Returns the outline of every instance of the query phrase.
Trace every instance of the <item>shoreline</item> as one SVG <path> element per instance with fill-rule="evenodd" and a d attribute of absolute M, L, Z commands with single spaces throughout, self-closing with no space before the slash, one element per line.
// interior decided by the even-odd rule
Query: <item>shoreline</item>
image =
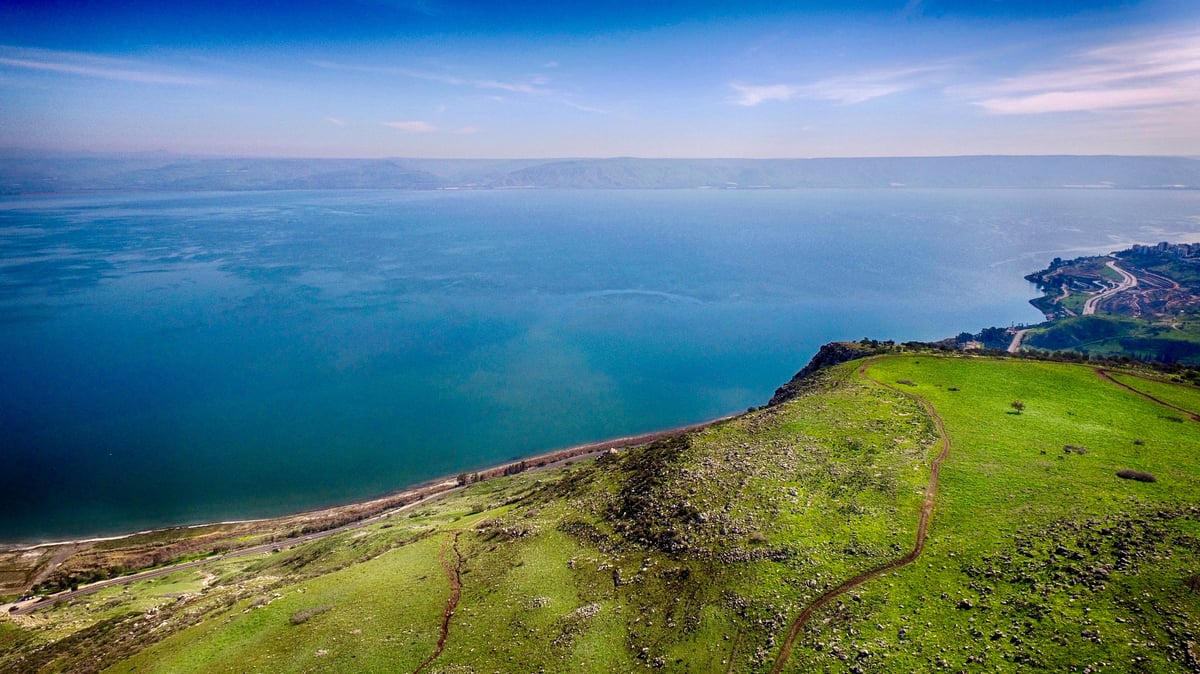
<path fill-rule="evenodd" d="M 377 497 L 270 517 L 240 519 L 165 526 L 118 534 L 39 542 L 0 542 L 0 552 L 24 552 L 63 546 L 79 546 L 114 541 L 174 530 L 184 530 L 215 526 L 228 526 L 276 522 L 282 525 L 290 521 L 336 516 L 356 509 L 371 508 L 386 509 L 395 505 L 397 501 L 416 496 L 420 498 L 459 487 L 456 476 L 442 476 L 402 488 Z M 613 449 L 625 448 L 645 444 L 673 435 L 701 429 L 740 416 L 740 412 L 709 420 L 636 435 L 625 436 L 558 449 L 475 470 L 461 471 L 482 481 L 505 476 L 506 472 L 524 463 L 526 467 L 522 472 L 546 469 L 565 461 L 585 458 Z"/>

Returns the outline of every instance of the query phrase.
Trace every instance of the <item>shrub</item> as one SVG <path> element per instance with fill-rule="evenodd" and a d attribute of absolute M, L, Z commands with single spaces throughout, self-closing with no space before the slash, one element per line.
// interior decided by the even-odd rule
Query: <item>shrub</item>
<path fill-rule="evenodd" d="M 1117 476 L 1121 478 L 1143 482 L 1156 482 L 1156 477 L 1152 474 L 1144 472 L 1136 471 L 1129 469 L 1124 469 L 1117 472 Z"/>
<path fill-rule="evenodd" d="M 298 625 L 303 623 L 315 616 L 319 615 L 332 609 L 332 605 L 323 605 L 321 606 L 299 610 L 291 615 L 290 622 L 293 625 Z"/>
<path fill-rule="evenodd" d="M 528 466 L 527 461 L 523 460 L 516 463 L 505 466 L 502 471 L 503 475 L 508 476 L 519 474 L 527 470 Z"/>

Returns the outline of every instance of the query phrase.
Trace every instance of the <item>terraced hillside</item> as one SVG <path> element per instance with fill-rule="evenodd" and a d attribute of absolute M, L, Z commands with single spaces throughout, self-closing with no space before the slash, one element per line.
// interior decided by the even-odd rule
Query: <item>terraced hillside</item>
<path fill-rule="evenodd" d="M 1200 428 L 1200 390 L 1125 372 L 1100 373 L 1085 365 L 904 352 L 827 367 L 791 387 L 779 403 L 708 428 L 561 468 L 489 480 L 351 531 L 252 557 L 228 557 L 153 579 L 113 587 L 37 612 L 0 621 L 0 669 L 7 671 L 336 671 L 359 672 L 673 671 L 684 672 L 1018 670 L 1195 671 L 1200 639 Z M 923 509 L 930 514 L 926 537 L 918 536 Z"/>

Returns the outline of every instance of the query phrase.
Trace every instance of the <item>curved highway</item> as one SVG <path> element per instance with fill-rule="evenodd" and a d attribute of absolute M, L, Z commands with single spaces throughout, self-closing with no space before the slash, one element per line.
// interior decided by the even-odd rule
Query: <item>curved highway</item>
<path fill-rule="evenodd" d="M 1098 304 L 1103 301 L 1123 291 L 1136 287 L 1137 283 L 1137 278 L 1132 274 L 1122 269 L 1116 265 L 1115 261 L 1108 261 L 1107 266 L 1121 275 L 1122 279 L 1120 283 L 1116 286 L 1092 296 L 1085 302 L 1082 313 L 1084 315 L 1091 315 L 1095 314 Z"/>

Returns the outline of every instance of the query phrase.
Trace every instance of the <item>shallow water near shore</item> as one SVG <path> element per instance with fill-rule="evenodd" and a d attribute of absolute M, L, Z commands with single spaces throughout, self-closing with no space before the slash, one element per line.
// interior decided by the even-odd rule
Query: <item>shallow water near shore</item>
<path fill-rule="evenodd" d="M 695 191 L 318 192 L 115 194 L 0 199 L 0 445 L 6 482 L 0 501 L 0 541 L 68 538 L 206 521 L 267 516 L 376 496 L 417 482 L 574 444 L 697 422 L 761 404 L 826 341 L 863 338 L 932 340 L 987 326 L 1040 321 L 1024 276 L 1052 259 L 1115 250 L 1131 244 L 1200 238 L 1200 194 L 1192 192 L 1048 190 L 927 190 Z"/>

